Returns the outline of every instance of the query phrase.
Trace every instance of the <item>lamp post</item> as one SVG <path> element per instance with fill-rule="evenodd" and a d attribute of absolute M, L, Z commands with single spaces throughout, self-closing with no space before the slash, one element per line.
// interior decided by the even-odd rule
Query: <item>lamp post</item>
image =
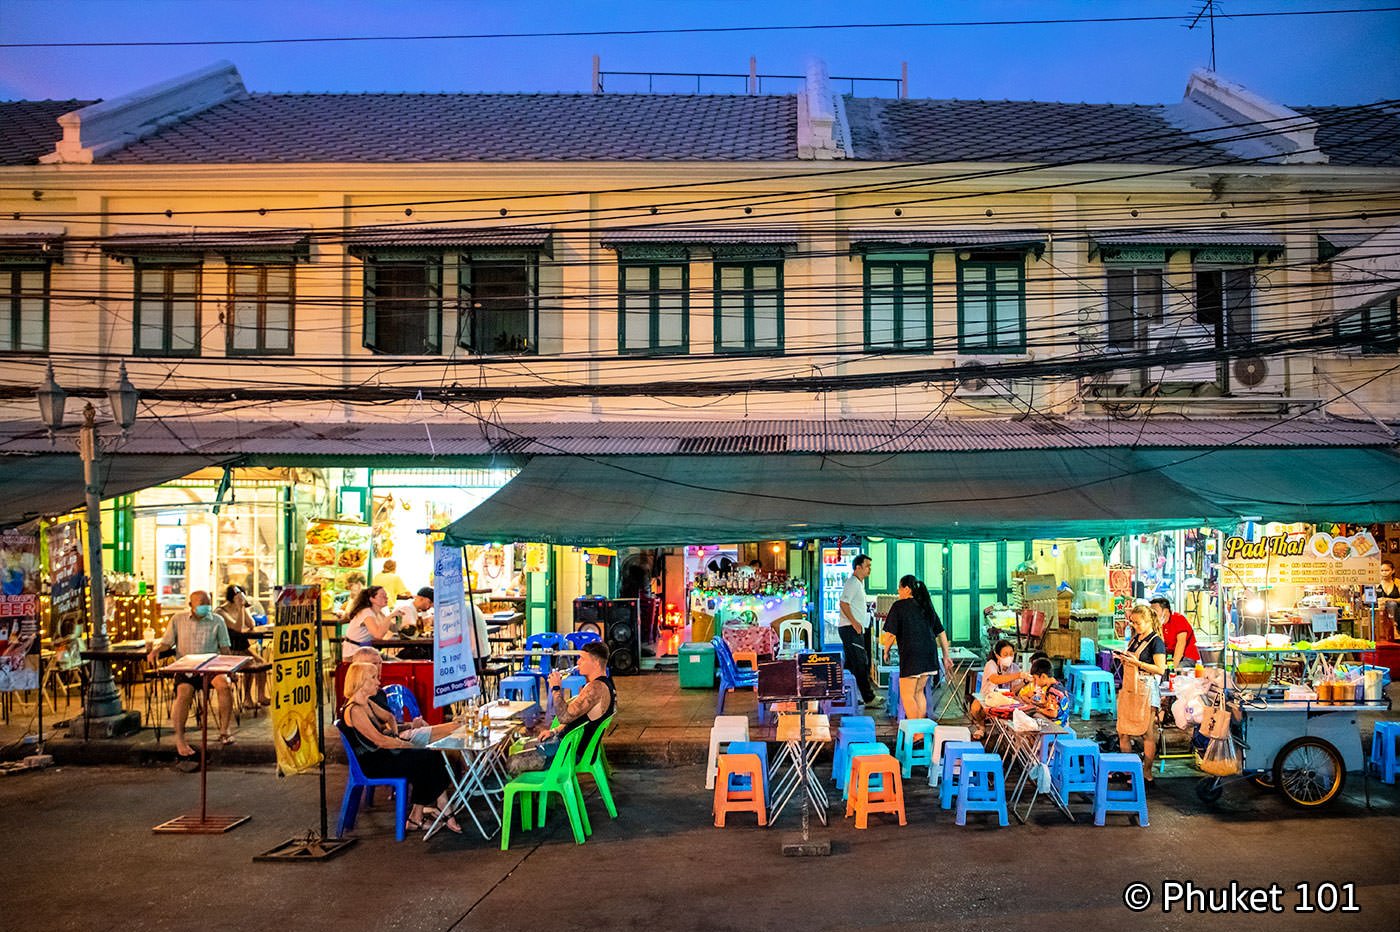
<path fill-rule="evenodd" d="M 101 451 L 94 406 L 89 402 L 84 405 L 84 418 L 78 439 L 85 489 L 91 617 L 91 651 L 104 652 L 110 648 L 105 617 L 105 591 L 101 523 L 101 486 L 96 470 Z M 101 732 L 111 736 L 138 730 L 140 723 L 139 713 L 123 711 L 120 694 L 115 685 L 108 660 L 94 659 L 85 717 L 89 731 L 95 724 Z M 113 416 L 124 436 L 135 422 L 139 396 L 121 364 L 117 386 L 107 392 Z M 62 426 L 67 393 L 56 383 L 50 364 L 44 381 L 36 394 L 42 417 L 51 437 Z"/>

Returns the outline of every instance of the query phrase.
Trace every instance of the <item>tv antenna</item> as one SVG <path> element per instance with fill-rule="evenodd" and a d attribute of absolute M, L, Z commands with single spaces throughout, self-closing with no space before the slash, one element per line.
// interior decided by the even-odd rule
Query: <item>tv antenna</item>
<path fill-rule="evenodd" d="M 1210 45 L 1210 71 L 1216 71 L 1215 18 L 1217 10 L 1217 0 L 1205 0 L 1187 30 L 1193 30 L 1200 22 L 1203 17 L 1207 18 L 1209 23 Z"/>

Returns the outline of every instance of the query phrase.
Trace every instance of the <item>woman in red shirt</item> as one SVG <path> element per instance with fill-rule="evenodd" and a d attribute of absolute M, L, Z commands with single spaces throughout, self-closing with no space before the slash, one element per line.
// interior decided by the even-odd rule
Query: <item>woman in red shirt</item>
<path fill-rule="evenodd" d="M 1193 665 L 1200 660 L 1193 628 L 1184 615 L 1172 612 L 1170 601 L 1164 597 L 1155 597 L 1150 602 L 1151 608 L 1157 617 L 1161 632 L 1174 667 L 1181 668 L 1184 662 Z"/>

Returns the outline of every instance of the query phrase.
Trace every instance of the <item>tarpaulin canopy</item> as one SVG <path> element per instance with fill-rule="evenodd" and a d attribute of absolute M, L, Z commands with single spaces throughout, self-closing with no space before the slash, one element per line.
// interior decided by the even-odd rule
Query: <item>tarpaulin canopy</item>
<path fill-rule="evenodd" d="M 0 527 L 14 526 L 39 517 L 65 514 L 83 504 L 85 495 L 82 461 L 76 453 L 32 454 L 7 453 L 0 456 Z M 118 456 L 105 456 L 97 462 L 102 498 L 125 494 L 175 479 L 205 467 L 232 461 L 235 457 L 215 455 L 122 454 Z"/>
<path fill-rule="evenodd" d="M 448 538 L 463 543 L 506 539 L 572 544 L 630 544 L 640 546 L 761 539 L 796 539 L 851 534 L 919 539 L 991 540 L 1057 536 L 1107 536 L 1145 529 L 1229 524 L 1249 515 L 1271 520 L 1400 521 L 1400 458 L 1388 450 L 1348 449 L 1149 450 L 1098 449 L 874 455 L 536 457 L 490 498 L 447 528 Z"/>

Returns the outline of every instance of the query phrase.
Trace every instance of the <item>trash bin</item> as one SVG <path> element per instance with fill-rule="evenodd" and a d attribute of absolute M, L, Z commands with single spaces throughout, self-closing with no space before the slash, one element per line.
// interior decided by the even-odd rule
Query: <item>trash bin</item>
<path fill-rule="evenodd" d="M 679 684 L 681 688 L 711 688 L 715 685 L 716 663 L 714 646 L 707 642 L 681 644 L 679 650 Z"/>

